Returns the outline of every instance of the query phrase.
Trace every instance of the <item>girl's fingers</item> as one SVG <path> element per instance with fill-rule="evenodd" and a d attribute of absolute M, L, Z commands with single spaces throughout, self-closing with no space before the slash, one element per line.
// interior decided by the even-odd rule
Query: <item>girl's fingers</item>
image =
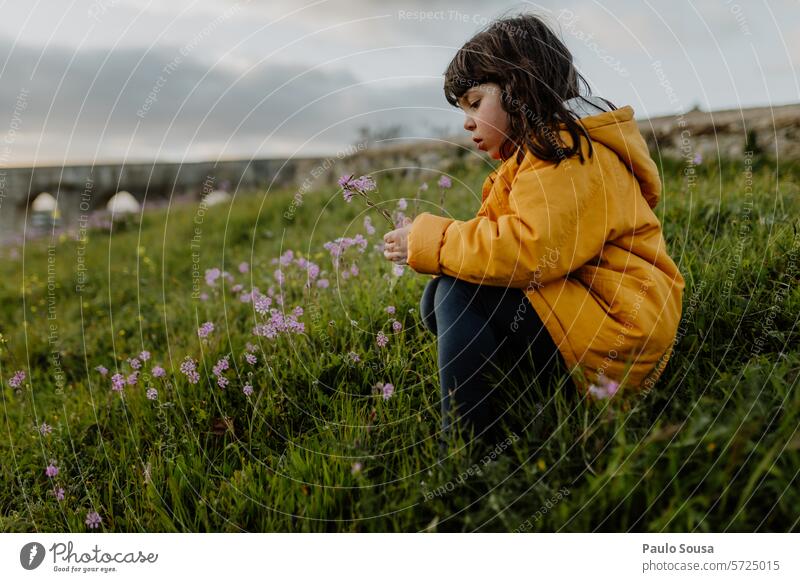
<path fill-rule="evenodd" d="M 394 252 L 384 251 L 385 258 L 392 261 L 405 260 L 406 256 L 406 253 L 398 252 Z"/>

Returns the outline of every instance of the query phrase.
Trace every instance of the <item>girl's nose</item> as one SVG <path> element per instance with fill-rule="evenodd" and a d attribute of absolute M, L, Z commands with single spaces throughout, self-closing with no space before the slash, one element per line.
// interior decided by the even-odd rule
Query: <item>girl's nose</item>
<path fill-rule="evenodd" d="M 464 126 L 463 124 L 464 129 L 468 131 L 472 131 L 475 129 L 476 125 L 472 117 L 470 116 L 465 116 Z"/>

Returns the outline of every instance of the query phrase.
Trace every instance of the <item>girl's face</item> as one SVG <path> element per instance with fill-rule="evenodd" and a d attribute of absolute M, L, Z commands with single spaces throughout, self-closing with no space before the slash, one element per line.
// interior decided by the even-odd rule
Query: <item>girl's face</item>
<path fill-rule="evenodd" d="M 486 83 L 470 88 L 459 100 L 459 106 L 465 113 L 464 129 L 470 132 L 479 149 L 487 152 L 492 158 L 497 160 L 501 159 L 500 151 L 501 147 L 508 137 L 509 123 L 508 113 L 502 108 L 500 87 L 495 83 Z"/>

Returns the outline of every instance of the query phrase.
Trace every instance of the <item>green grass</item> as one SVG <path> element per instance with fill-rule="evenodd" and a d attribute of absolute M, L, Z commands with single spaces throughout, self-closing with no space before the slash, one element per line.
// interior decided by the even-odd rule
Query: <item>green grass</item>
<path fill-rule="evenodd" d="M 141 223 L 90 232 L 87 244 L 62 236 L 48 254 L 47 238 L 3 252 L 0 274 L 0 373 L 3 393 L 2 488 L 0 492 L 0 531 L 86 531 L 86 512 L 96 509 L 103 518 L 101 530 L 123 532 L 228 531 L 797 531 L 800 502 L 800 416 L 798 335 L 800 248 L 797 166 L 782 166 L 780 175 L 765 161 L 755 160 L 752 197 L 745 194 L 741 162 L 702 167 L 695 187 L 686 186 L 679 164 L 664 163 L 668 196 L 657 207 L 669 248 L 687 281 L 678 345 L 662 379 L 650 392 L 607 402 L 584 401 L 564 381 L 548 389 L 518 370 L 502 380 L 502 396 L 516 440 L 488 464 L 473 443 L 454 442 L 442 466 L 437 465 L 437 431 L 440 421 L 435 338 L 420 326 L 417 305 L 427 278 L 408 272 L 397 279 L 373 247 L 385 230 L 379 215 L 372 215 L 377 231 L 359 262 L 360 276 L 343 281 L 330 276 L 331 288 L 305 290 L 296 270 L 285 282 L 286 310 L 302 305 L 305 334 L 284 334 L 272 340 L 251 335 L 258 314 L 231 291 L 232 281 L 209 289 L 201 277 L 206 268 L 222 267 L 247 289 L 274 285 L 272 258 L 289 249 L 332 271 L 324 242 L 362 232 L 363 206 L 345 203 L 332 191 L 308 193 L 291 221 L 283 217 L 294 192 L 241 193 L 231 206 L 204 214 L 197 248 L 191 247 L 197 205 L 147 211 Z M 127 359 L 144 349 L 169 372 L 165 379 L 150 378 L 159 400 L 146 399 L 143 379 L 120 395 L 109 389 L 114 371 L 131 372 Z M 469 218 L 477 209 L 486 168 L 459 171 L 446 205 L 457 218 Z M 412 198 L 418 183 L 382 174 L 380 199 Z M 230 385 L 223 390 L 213 384 L 212 365 L 231 353 Z M 201 382 L 192 386 L 177 370 L 187 354 L 200 362 Z M 206 302 L 192 298 L 193 251 L 199 251 L 200 283 L 210 296 Z M 65 489 L 64 501 L 56 501 L 44 469 L 53 458 L 61 471 L 53 481 Z M 386 402 L 371 391 L 376 382 L 392 382 L 397 390 Z M 259 344 L 258 363 L 252 367 L 242 359 L 247 341 Z M 393 335 L 385 308 L 394 304 L 404 330 Z M 434 176 L 430 176 L 424 211 L 439 203 Z M 82 294 L 75 293 L 79 254 L 87 268 Z M 205 343 L 195 330 L 207 320 L 217 327 Z M 7 383 L 18 368 L 28 375 L 20 390 Z M 374 341 L 379 329 L 391 337 L 383 350 Z M 35 427 L 45 421 L 54 429 L 42 437 Z M 349 351 L 359 352 L 361 363 L 347 364 Z M 241 391 L 246 381 L 255 388 L 249 399 Z M 93 369 L 100 364 L 112 370 L 106 378 Z M 244 260 L 252 266 L 245 276 L 236 267 Z"/>

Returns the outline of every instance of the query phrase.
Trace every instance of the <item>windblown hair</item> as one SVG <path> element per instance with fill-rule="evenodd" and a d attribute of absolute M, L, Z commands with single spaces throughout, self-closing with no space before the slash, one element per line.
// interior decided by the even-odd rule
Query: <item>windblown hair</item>
<path fill-rule="evenodd" d="M 584 95 L 591 95 L 591 90 L 586 80 L 575 68 L 571 52 L 552 30 L 538 17 L 531 13 L 496 20 L 468 41 L 456 54 L 444 73 L 444 93 L 449 103 L 457 108 L 459 100 L 471 87 L 490 82 L 496 83 L 500 86 L 502 108 L 509 114 L 509 133 L 500 150 L 501 159 L 508 159 L 516 150 L 518 164 L 524 157 L 526 147 L 535 157 L 557 163 L 576 155 L 584 162 L 580 136 L 584 136 L 588 141 L 590 158 L 592 154 L 592 143 L 587 131 L 578 121 L 579 117 L 564 106 L 565 100 L 581 95 L 579 83 L 585 87 Z M 571 145 L 565 144 L 560 133 L 562 123 L 571 138 Z M 612 111 L 617 108 L 611 102 L 604 100 Z"/>

